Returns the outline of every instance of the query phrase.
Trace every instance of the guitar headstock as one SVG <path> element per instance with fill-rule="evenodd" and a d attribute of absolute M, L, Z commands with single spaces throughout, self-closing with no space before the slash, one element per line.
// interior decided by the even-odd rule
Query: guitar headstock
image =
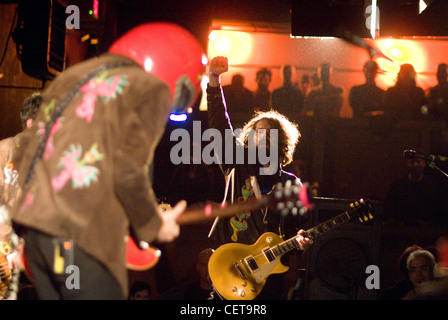
<path fill-rule="evenodd" d="M 360 222 L 363 223 L 369 221 L 373 219 L 373 213 L 372 215 L 373 208 L 370 202 L 366 201 L 362 198 L 350 204 L 350 210 L 347 212 L 351 218 L 355 218 L 357 217 Z"/>
<path fill-rule="evenodd" d="M 287 180 L 285 184 L 278 183 L 271 192 L 268 197 L 268 206 L 271 210 L 280 212 L 282 215 L 286 215 L 290 213 L 294 215 L 303 215 L 311 209 L 311 205 L 308 198 L 307 189 L 306 185 L 302 185 L 299 179 L 294 180 L 296 181 Z"/>

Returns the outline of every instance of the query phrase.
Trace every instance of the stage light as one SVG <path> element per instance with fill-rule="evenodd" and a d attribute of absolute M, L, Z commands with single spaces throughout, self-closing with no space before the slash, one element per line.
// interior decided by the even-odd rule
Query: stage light
<path fill-rule="evenodd" d="M 215 39 L 214 46 L 216 51 L 220 52 L 222 55 L 226 55 L 231 51 L 232 47 L 232 43 L 228 36 L 224 35 L 221 35 Z"/>
<path fill-rule="evenodd" d="M 183 113 L 181 114 L 171 113 L 169 117 L 170 120 L 174 122 L 184 122 L 186 121 L 188 117 L 187 114 Z"/>
<path fill-rule="evenodd" d="M 99 16 L 99 0 L 93 0 L 92 9 L 92 11 L 91 9 L 93 15 L 98 18 Z"/>
<path fill-rule="evenodd" d="M 377 60 L 381 71 L 379 75 L 379 79 L 385 87 L 394 85 L 401 65 L 408 63 L 413 65 L 417 73 L 427 69 L 427 60 L 426 53 L 419 43 L 411 40 L 403 39 L 379 39 L 375 41 L 380 51 L 384 53 L 390 60 L 380 57 Z"/>
<path fill-rule="evenodd" d="M 209 34 L 208 55 L 209 57 L 220 56 L 224 56 L 228 57 L 232 64 L 244 64 L 248 63 L 248 60 L 252 51 L 252 36 L 247 32 L 224 30 L 214 30 Z"/>

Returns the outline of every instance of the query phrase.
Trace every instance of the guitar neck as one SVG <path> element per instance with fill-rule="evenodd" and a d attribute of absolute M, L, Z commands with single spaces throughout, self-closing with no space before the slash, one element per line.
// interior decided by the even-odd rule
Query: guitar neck
<path fill-rule="evenodd" d="M 186 225 L 196 223 L 200 221 L 205 221 L 219 217 L 226 217 L 234 215 L 241 212 L 255 210 L 268 205 L 268 197 L 263 197 L 259 199 L 251 198 L 246 201 L 233 204 L 229 205 L 225 204 L 224 206 L 220 205 L 213 205 L 209 204 L 202 208 L 192 209 L 186 210 L 177 220 L 178 225 Z"/>
<path fill-rule="evenodd" d="M 359 214 L 358 212 L 359 208 L 356 208 L 351 210 L 343 212 L 335 217 L 324 222 L 319 224 L 316 226 L 305 231 L 305 236 L 311 239 L 314 239 L 320 235 L 335 228 L 336 227 L 343 224 L 347 222 L 355 216 Z M 295 236 L 287 240 L 286 240 L 271 248 L 272 251 L 277 257 L 282 255 L 297 248 L 298 248 L 299 244 L 296 240 L 296 236 Z M 372 218 L 371 214 L 363 220 L 366 221 Z"/>
<path fill-rule="evenodd" d="M 228 217 L 243 212 L 256 210 L 265 207 L 271 210 L 277 211 L 281 211 L 282 214 L 287 214 L 290 210 L 294 215 L 298 212 L 302 213 L 311 208 L 308 198 L 306 187 L 298 184 L 299 180 L 295 182 L 288 181 L 282 186 L 279 182 L 270 193 L 259 198 L 251 197 L 245 201 L 229 204 L 225 202 L 220 205 L 214 205 L 208 204 L 203 208 L 189 209 L 178 217 L 177 223 L 181 225 L 185 225 L 208 220 L 218 217 Z"/>
<path fill-rule="evenodd" d="M 315 227 L 308 229 L 305 233 L 306 237 L 313 239 L 322 234 L 340 225 L 345 223 L 351 219 L 351 215 L 350 215 L 349 211 L 347 211 L 340 214 L 335 217 L 317 225 Z"/>

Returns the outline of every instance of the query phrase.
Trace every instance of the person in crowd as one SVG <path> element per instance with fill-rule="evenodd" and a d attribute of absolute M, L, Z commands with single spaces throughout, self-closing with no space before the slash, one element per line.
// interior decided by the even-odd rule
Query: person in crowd
<path fill-rule="evenodd" d="M 142 281 L 137 281 L 132 284 L 132 285 L 129 291 L 128 301 L 129 300 L 150 300 L 151 293 L 151 289 L 150 285 L 146 282 Z"/>
<path fill-rule="evenodd" d="M 375 61 L 369 60 L 364 64 L 363 71 L 365 79 L 365 84 L 353 86 L 350 90 L 349 97 L 350 108 L 352 108 L 353 112 L 353 117 L 356 118 L 371 115 L 384 114 L 384 99 L 385 91 L 376 85 L 375 80 L 379 67 Z"/>
<path fill-rule="evenodd" d="M 22 131 L 16 135 L 5 139 L 0 142 L 0 205 L 4 205 L 8 207 L 12 206 L 18 194 L 18 188 L 17 183 L 18 173 L 16 167 L 12 161 L 14 154 L 19 147 L 21 138 L 24 130 L 31 127 L 42 102 L 42 96 L 40 92 L 35 92 L 24 100 L 20 112 L 20 118 L 22 127 Z"/>
<path fill-rule="evenodd" d="M 242 74 L 238 73 L 232 76 L 231 84 L 223 86 L 223 91 L 225 98 L 227 109 L 231 118 L 234 119 L 233 122 L 236 128 L 242 128 L 247 121 L 252 117 L 253 113 L 253 92 L 244 86 L 245 82 L 245 78 Z"/>
<path fill-rule="evenodd" d="M 428 95 L 428 105 L 426 109 L 423 109 L 424 114 L 426 114 L 436 118 L 443 117 L 441 118 L 448 121 L 448 65 L 445 63 L 440 63 L 438 66 L 436 75 L 437 79 L 437 85 L 433 87 L 429 88 Z"/>
<path fill-rule="evenodd" d="M 311 115 L 317 118 L 338 118 L 342 107 L 343 97 L 342 98 L 343 91 L 341 87 L 336 86 L 331 83 L 331 78 L 332 68 L 330 64 L 326 63 L 322 63 L 320 66 L 320 83 L 318 88 L 312 90 L 306 98 L 304 103 L 304 107 L 307 114 Z"/>
<path fill-rule="evenodd" d="M 388 221 L 392 221 L 403 224 L 410 225 L 428 224 L 433 225 L 446 225 L 448 222 L 448 211 L 447 200 L 448 188 L 446 178 L 430 168 L 423 158 L 405 159 L 407 171 L 406 175 L 398 178 L 392 182 L 383 202 L 383 209 L 384 219 Z"/>
<path fill-rule="evenodd" d="M 262 68 L 257 71 L 256 76 L 256 80 L 257 88 L 254 93 L 253 103 L 254 111 L 267 111 L 271 109 L 272 105 L 272 93 L 269 87 L 271 83 L 272 79 L 272 71 L 266 68 Z"/>
<path fill-rule="evenodd" d="M 412 64 L 402 64 L 398 73 L 396 84 L 386 90 L 384 104 L 384 114 L 389 117 L 398 120 L 423 120 L 422 107 L 428 103 L 423 89 L 417 85 L 416 77 L 417 75 Z"/>
<path fill-rule="evenodd" d="M 303 106 L 304 97 L 302 93 L 299 89 L 294 86 L 292 78 L 293 78 L 294 70 L 291 65 L 285 65 L 282 69 L 283 82 L 282 86 L 274 90 L 272 94 L 272 105 L 273 109 L 284 115 L 291 121 L 297 122 L 297 119 L 302 110 Z"/>
<path fill-rule="evenodd" d="M 301 91 L 304 98 L 304 100 L 311 90 L 313 86 L 312 80 L 310 76 L 308 74 L 304 74 L 301 79 Z M 302 107 L 302 114 L 303 112 L 303 105 Z"/>
<path fill-rule="evenodd" d="M 419 250 L 424 250 L 421 246 L 414 244 L 404 249 L 403 251 L 397 260 L 397 266 L 398 264 L 400 278 L 390 287 L 382 291 L 381 296 L 381 300 L 400 300 L 408 294 L 412 289 L 413 285 L 409 277 L 409 274 L 407 266 L 407 260 L 412 251 Z"/>
<path fill-rule="evenodd" d="M 407 260 L 407 269 L 409 274 L 409 278 L 413 286 L 413 287 L 401 300 L 407 300 L 414 299 L 419 290 L 424 286 L 430 283 L 435 280 L 433 271 L 436 264 L 436 260 L 434 256 L 430 251 L 426 250 L 419 249 L 411 252 Z"/>
<path fill-rule="evenodd" d="M 184 299 L 197 300 L 207 300 L 216 299 L 213 294 L 213 289 L 212 284 L 210 280 L 208 269 L 208 263 L 212 254 L 214 253 L 214 249 L 210 248 L 206 248 L 201 251 L 198 256 L 196 263 L 196 270 L 198 274 L 198 279 L 187 286 L 185 294 Z"/>
<path fill-rule="evenodd" d="M 38 112 L 42 103 L 42 96 L 40 92 L 35 92 L 26 98 L 23 103 L 20 110 L 20 118 L 22 131 L 12 137 L 0 141 L 0 206 L 2 209 L 3 215 L 0 216 L 0 241 L 7 247 L 5 251 L 8 266 L 4 265 L 4 270 L 12 271 L 15 268 L 20 271 L 19 256 L 19 252 L 12 246 L 11 237 L 12 226 L 10 221 L 9 212 L 20 194 L 20 189 L 18 185 L 18 172 L 13 158 L 20 145 L 24 130 L 28 129 L 32 126 Z M 32 292 L 34 289 L 28 278 L 22 272 L 17 285 L 22 289 L 25 285 L 29 285 L 29 292 Z M 20 289 L 18 293 L 19 299 L 23 298 L 25 290 Z"/>

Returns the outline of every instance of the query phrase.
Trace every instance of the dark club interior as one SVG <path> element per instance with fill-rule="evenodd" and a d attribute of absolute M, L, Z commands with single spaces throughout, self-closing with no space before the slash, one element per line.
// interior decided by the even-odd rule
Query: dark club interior
<path fill-rule="evenodd" d="M 221 86 L 229 86 L 237 73 L 242 76 L 244 87 L 254 94 L 258 91 L 257 72 L 262 69 L 270 70 L 269 93 L 283 86 L 285 65 L 292 69 L 291 83 L 302 95 L 301 105 L 288 114 L 288 119 L 296 123 L 301 135 L 291 162 L 283 168 L 295 174 L 307 187 L 312 208 L 301 215 L 297 229 L 308 230 L 351 209 L 350 205 L 362 199 L 370 202 L 373 219 L 363 223 L 352 221 L 322 235 L 305 252 L 297 252 L 281 257 L 290 268 L 282 274 L 283 288 L 278 300 L 402 300 L 410 297 L 398 291 L 398 284 L 406 281 L 409 269 L 402 270 L 399 260 L 406 249 L 414 245 L 432 253 L 437 263 L 437 279 L 447 277 L 448 259 L 444 240 L 448 233 L 448 57 L 448 3 L 444 0 L 348 1 L 332 0 L 182 1 L 118 0 L 28 1 L 0 1 L 0 139 L 12 138 L 22 130 L 19 115 L 22 102 L 35 91 L 44 92 L 60 74 L 78 64 L 107 52 L 112 43 L 132 28 L 144 23 L 165 21 L 177 24 L 191 32 L 203 47 L 209 63 L 215 56 L 226 56 L 229 62 L 229 70 L 220 76 Z M 177 143 L 170 136 L 175 129 L 183 129 L 192 134 L 199 122 L 200 137 L 209 128 L 206 86 L 211 75 L 204 70 L 201 92 L 183 120 L 170 119 L 157 146 L 149 175 L 157 202 L 174 207 L 179 200 L 186 200 L 191 210 L 212 204 L 217 206 L 224 200 L 226 182 L 218 164 L 172 163 L 170 154 Z M 149 300 L 183 300 L 196 299 L 187 293 L 200 278 L 198 266 L 200 254 L 210 248 L 217 250 L 220 245 L 208 235 L 214 220 L 208 219 L 180 226 L 180 236 L 170 243 L 150 243 L 162 253 L 154 266 L 145 270 L 128 270 L 129 288 L 138 281 L 149 284 Z M 385 101 L 376 101 L 374 96 L 355 105 L 356 96 L 352 89 L 365 83 L 365 65 L 369 60 L 376 63 L 375 83 L 384 93 Z M 320 115 L 313 108 L 313 91 L 321 90 L 327 84 L 339 89 L 336 113 Z M 411 93 L 387 99 L 389 89 L 395 87 L 404 71 L 403 65 L 410 67 L 414 85 L 422 92 L 421 102 Z M 250 119 L 239 117 L 236 111 L 228 106 L 230 119 L 235 119 L 234 128 L 240 127 Z M 202 153 L 209 142 L 200 138 L 193 145 Z M 22 2 L 33 8 L 25 14 L 19 9 Z M 442 91 L 437 100 L 431 96 L 436 85 Z M 417 105 L 417 116 L 402 109 Z M 437 299 L 447 299 L 447 289 L 441 289 Z M 392 116 L 386 108 L 398 106 L 396 111 Z M 65 11 L 71 5 L 80 11 Z M 33 28 L 20 29 L 21 22 Z M 366 110 L 376 103 L 377 109 Z"/>

